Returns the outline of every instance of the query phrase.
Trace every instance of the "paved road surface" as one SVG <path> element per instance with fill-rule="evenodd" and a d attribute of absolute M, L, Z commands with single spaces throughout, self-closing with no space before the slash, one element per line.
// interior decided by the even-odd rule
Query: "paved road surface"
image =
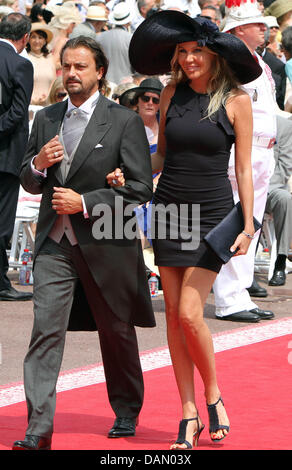
<path fill-rule="evenodd" d="M 2 362 L 0 366 L 0 385 L 8 384 L 22 381 L 22 365 L 30 337 L 33 319 L 32 302 L 0 302 L 0 314 L 1 322 L 0 339 L 2 354 Z M 97 333 L 91 332 L 68 332 L 62 370 L 69 370 L 101 362 L 101 358 Z M 266 274 L 261 274 L 257 276 L 262 286 L 267 287 L 269 294 L 267 298 L 262 300 L 254 299 L 259 307 L 272 310 L 275 314 L 277 320 L 286 317 L 292 317 L 292 273 L 287 276 L 286 286 L 276 288 L 267 286 Z M 147 329 L 137 328 L 140 352 L 155 348 L 166 346 L 167 342 L 166 337 L 164 307 L 163 294 L 153 300 L 157 324 L 156 328 Z M 246 326 L 246 323 L 237 323 L 217 320 L 214 316 L 214 304 L 213 295 L 210 293 L 205 310 L 205 317 L 212 334 Z M 11 272 L 10 276 L 15 287 L 19 289 L 16 272 Z M 25 287 L 24 290 L 31 290 L 31 287 Z"/>

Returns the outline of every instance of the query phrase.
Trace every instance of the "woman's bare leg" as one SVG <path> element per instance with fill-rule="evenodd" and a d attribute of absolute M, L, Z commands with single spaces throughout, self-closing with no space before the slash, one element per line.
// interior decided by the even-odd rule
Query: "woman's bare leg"
<path fill-rule="evenodd" d="M 182 284 L 179 311 L 179 316 L 186 340 L 189 354 L 198 369 L 204 384 L 206 400 L 208 404 L 216 403 L 221 393 L 220 392 L 217 381 L 214 350 L 212 337 L 208 327 L 204 320 L 203 316 L 205 303 L 214 281 L 216 277 L 216 273 L 203 268 L 186 268 L 184 275 Z M 225 409 L 221 402 L 217 407 L 219 418 L 221 424 L 229 425 L 229 423 Z M 228 431 L 224 430 L 220 430 L 212 434 L 212 438 L 220 439 Z"/>
<path fill-rule="evenodd" d="M 160 274 L 164 295 L 166 310 L 167 334 L 168 344 L 173 366 L 175 376 L 182 404 L 182 417 L 186 419 L 193 418 L 198 414 L 195 403 L 194 380 L 194 366 L 187 347 L 183 330 L 179 321 L 179 306 L 184 269 L 182 268 L 170 268 L 160 267 Z M 186 441 L 192 442 L 194 432 L 198 429 L 196 421 L 191 421 L 187 427 Z M 185 445 L 174 444 L 171 448 L 180 448 L 185 449 Z"/>
<path fill-rule="evenodd" d="M 168 343 L 176 379 L 182 403 L 183 418 L 192 418 L 198 414 L 195 403 L 193 364 L 197 367 L 204 383 L 206 399 L 208 404 L 216 402 L 220 394 L 216 378 L 215 360 L 212 337 L 203 317 L 204 305 L 217 274 L 202 268 L 178 268 L 160 267 L 160 272 L 166 307 L 167 331 Z M 188 423 L 186 439 L 192 442 L 192 435 L 197 429 L 196 420 Z M 229 424 L 224 407 L 220 403 L 218 407 L 219 421 L 223 424 Z M 212 438 L 221 438 L 226 431 L 221 430 L 212 434 Z M 175 447 L 184 448 L 184 445 L 175 445 Z"/>

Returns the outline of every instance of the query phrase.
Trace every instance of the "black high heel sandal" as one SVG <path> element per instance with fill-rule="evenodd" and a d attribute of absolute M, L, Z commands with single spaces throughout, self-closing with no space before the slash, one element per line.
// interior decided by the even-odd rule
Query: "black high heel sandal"
<path fill-rule="evenodd" d="M 195 448 L 198 445 L 199 437 L 205 426 L 203 423 L 200 428 L 199 419 L 198 415 L 197 417 L 188 419 L 182 419 L 179 424 L 179 430 L 178 437 L 174 444 L 184 444 L 186 445 L 186 449 L 192 449 L 194 444 Z M 188 441 L 186 439 L 186 431 L 188 422 L 195 420 L 196 420 L 197 424 L 197 430 L 193 435 L 193 445 Z M 184 450 L 182 449 L 172 449 L 175 450 Z"/>
<path fill-rule="evenodd" d="M 208 405 L 207 403 L 207 407 L 209 416 L 209 433 L 216 433 L 220 430 L 227 430 L 229 434 L 230 426 L 224 425 L 219 423 L 219 418 L 216 406 L 217 406 L 220 401 L 224 407 L 223 399 L 222 401 L 221 395 L 216 403 Z M 222 438 L 212 438 L 210 439 L 214 442 L 218 442 L 223 440 L 226 436 L 225 433 Z"/>

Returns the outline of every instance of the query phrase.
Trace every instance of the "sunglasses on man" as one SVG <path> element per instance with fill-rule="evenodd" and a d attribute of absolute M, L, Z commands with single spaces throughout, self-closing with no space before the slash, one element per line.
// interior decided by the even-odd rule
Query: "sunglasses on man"
<path fill-rule="evenodd" d="M 154 105 L 155 103 L 156 105 L 160 103 L 160 98 L 148 96 L 146 95 L 142 95 L 138 97 L 141 98 L 142 101 L 146 103 L 150 102 L 151 99 Z"/>

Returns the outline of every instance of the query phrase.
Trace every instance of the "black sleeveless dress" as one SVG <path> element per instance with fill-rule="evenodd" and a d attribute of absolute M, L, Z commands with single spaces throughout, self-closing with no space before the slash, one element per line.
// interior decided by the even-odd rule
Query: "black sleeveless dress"
<path fill-rule="evenodd" d="M 159 266 L 170 266 L 181 267 L 196 266 L 205 268 L 218 273 L 222 265 L 222 261 L 202 238 L 225 217 L 234 205 L 231 186 L 227 173 L 231 147 L 235 139 L 234 131 L 223 106 L 210 118 L 204 119 L 210 96 L 196 93 L 187 83 L 178 85 L 167 112 L 165 129 L 166 147 L 166 153 L 164 167 L 153 199 L 152 212 L 152 239 L 155 258 L 155 263 Z"/>

